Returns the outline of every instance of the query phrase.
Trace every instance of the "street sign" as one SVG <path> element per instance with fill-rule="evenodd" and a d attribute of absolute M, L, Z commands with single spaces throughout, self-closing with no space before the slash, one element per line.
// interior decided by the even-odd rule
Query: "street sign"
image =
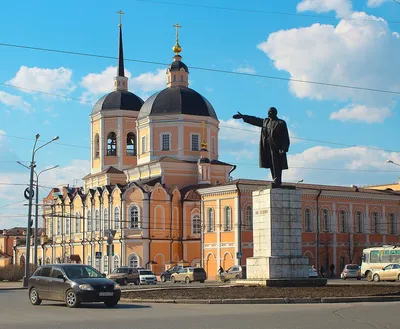
<path fill-rule="evenodd" d="M 101 259 L 102 257 L 102 252 L 96 252 L 95 255 L 96 260 L 97 259 Z"/>
<path fill-rule="evenodd" d="M 237 251 L 236 256 L 237 259 L 241 259 L 242 257 L 242 252 L 238 252 Z"/>
<path fill-rule="evenodd" d="M 29 188 L 26 188 L 24 192 L 24 195 L 25 199 L 29 200 L 29 199 L 34 197 L 34 192 L 32 189 L 31 193 Z"/>

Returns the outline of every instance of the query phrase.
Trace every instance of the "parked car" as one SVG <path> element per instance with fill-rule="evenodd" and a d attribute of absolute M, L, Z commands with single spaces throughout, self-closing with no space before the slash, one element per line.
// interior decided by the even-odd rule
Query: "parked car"
<path fill-rule="evenodd" d="M 233 279 L 245 279 L 246 277 L 246 266 L 244 265 L 242 266 L 233 266 L 228 269 L 220 274 L 220 280 L 224 282 Z"/>
<path fill-rule="evenodd" d="M 346 280 L 348 278 L 356 278 L 357 280 L 361 280 L 361 272 L 359 266 L 356 264 L 346 264 L 340 276 L 342 280 Z"/>
<path fill-rule="evenodd" d="M 29 299 L 33 305 L 39 305 L 44 300 L 60 301 L 65 302 L 67 306 L 72 308 L 77 307 L 84 302 L 103 302 L 108 307 L 114 307 L 119 301 L 121 296 L 120 285 L 109 279 L 92 267 L 87 265 L 77 264 L 56 264 L 54 265 L 44 265 L 39 267 L 29 279 L 28 284 Z"/>
<path fill-rule="evenodd" d="M 185 267 L 186 266 L 178 265 L 177 265 L 172 267 L 166 271 L 161 273 L 160 278 L 161 281 L 163 282 L 170 281 L 172 273 L 178 273 L 181 269 Z"/>
<path fill-rule="evenodd" d="M 139 272 L 140 284 L 156 284 L 157 282 L 157 278 L 155 274 L 151 271 L 146 269 L 139 269 L 138 272 Z"/>
<path fill-rule="evenodd" d="M 318 272 L 314 267 L 310 266 L 309 267 L 309 278 L 314 278 L 318 277 Z"/>
<path fill-rule="evenodd" d="M 140 281 L 138 269 L 137 268 L 129 267 L 121 267 L 117 268 L 110 274 L 106 277 L 120 284 L 125 286 L 129 284 L 130 283 L 134 283 L 135 285 L 139 285 Z"/>
<path fill-rule="evenodd" d="M 204 283 L 207 277 L 205 270 L 203 268 L 193 267 L 186 267 L 181 269 L 178 273 L 173 273 L 171 276 L 171 282 L 173 283 L 183 281 L 187 283 L 190 283 L 196 281 L 203 283 Z"/>
<path fill-rule="evenodd" d="M 392 281 L 399 280 L 400 282 L 400 265 L 398 264 L 390 264 L 379 270 L 375 271 L 372 275 L 373 281 L 377 282 L 382 281 Z"/>

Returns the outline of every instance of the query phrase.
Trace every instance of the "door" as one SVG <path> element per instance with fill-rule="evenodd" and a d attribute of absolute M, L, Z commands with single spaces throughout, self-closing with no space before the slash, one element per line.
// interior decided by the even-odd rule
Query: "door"
<path fill-rule="evenodd" d="M 185 268 L 181 269 L 175 276 L 176 276 L 176 280 L 178 281 L 182 281 L 186 279 L 185 278 L 187 273 L 187 269 Z"/>
<path fill-rule="evenodd" d="M 398 271 L 397 266 L 398 266 L 397 264 L 393 264 L 391 269 L 388 272 L 388 280 L 397 280 L 397 275 Z"/>
<path fill-rule="evenodd" d="M 64 301 L 64 292 L 65 292 L 68 285 L 64 280 L 65 276 L 61 269 L 58 267 L 53 267 L 52 269 L 51 276 L 49 279 L 49 299 L 60 301 Z"/>
<path fill-rule="evenodd" d="M 383 269 L 384 270 L 380 272 L 380 276 L 381 280 L 390 280 L 390 273 L 392 269 L 392 265 L 388 265 Z"/>
<path fill-rule="evenodd" d="M 39 297 L 42 299 L 47 299 L 49 295 L 48 293 L 49 291 L 49 286 L 48 288 L 51 271 L 51 266 L 46 266 L 44 267 L 43 267 L 40 273 L 40 275 L 37 279 L 37 288 L 39 293 Z"/>

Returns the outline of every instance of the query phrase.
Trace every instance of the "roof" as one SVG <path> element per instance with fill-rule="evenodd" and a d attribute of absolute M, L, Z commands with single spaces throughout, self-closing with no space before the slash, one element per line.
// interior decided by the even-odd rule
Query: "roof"
<path fill-rule="evenodd" d="M 139 111 L 141 108 L 144 102 L 140 97 L 128 91 L 122 90 L 118 90 L 105 95 L 97 101 L 93 108 L 92 113 L 93 114 L 106 111 L 120 110 Z"/>
<path fill-rule="evenodd" d="M 96 176 L 104 174 L 124 174 L 125 176 L 124 172 L 112 166 L 110 166 L 110 167 L 100 172 L 93 174 L 91 174 L 91 173 L 83 177 L 83 179 L 87 178 L 91 176 Z"/>
<path fill-rule="evenodd" d="M 208 100 L 192 89 L 180 86 L 173 86 L 165 89 L 151 96 L 143 105 L 140 111 L 138 118 L 155 115 L 182 114 L 212 117 L 217 120 L 217 116 L 214 109 Z"/>
<path fill-rule="evenodd" d="M 185 71 L 185 72 L 189 73 L 188 67 L 180 60 L 182 57 L 180 55 L 176 55 L 176 57 L 178 56 L 179 58 L 179 60 L 175 60 L 175 61 L 171 63 L 168 69 L 172 72 L 179 71 L 183 68 Z"/>
<path fill-rule="evenodd" d="M 13 227 L 13 228 L 1 230 L 0 234 L 11 236 L 22 236 L 26 230 L 26 227 Z"/>

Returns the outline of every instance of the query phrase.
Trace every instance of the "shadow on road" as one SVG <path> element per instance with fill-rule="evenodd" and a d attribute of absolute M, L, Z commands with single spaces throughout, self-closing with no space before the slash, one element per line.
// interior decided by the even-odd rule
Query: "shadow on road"
<path fill-rule="evenodd" d="M 111 309 L 109 310 L 118 309 L 134 309 L 151 308 L 151 306 L 146 305 L 132 304 L 120 303 L 116 306 L 112 308 L 108 308 L 102 303 L 84 303 L 78 308 L 76 309 Z M 66 304 L 60 303 L 44 303 L 39 306 L 40 307 L 63 307 L 67 308 Z"/>

